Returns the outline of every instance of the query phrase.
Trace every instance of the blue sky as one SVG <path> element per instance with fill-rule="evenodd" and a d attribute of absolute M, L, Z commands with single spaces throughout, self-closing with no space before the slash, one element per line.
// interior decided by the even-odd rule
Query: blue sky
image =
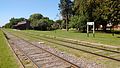
<path fill-rule="evenodd" d="M 44 16 L 46 16 L 50 18 L 51 19 L 55 19 L 57 14 L 59 13 L 58 6 L 59 0 L 0 0 L 0 26 L 2 26 L 8 22 L 9 22 L 9 19 L 13 17 L 18 18 L 22 17 L 27 18 L 29 18 L 30 15 L 34 13 L 40 13 Z"/>

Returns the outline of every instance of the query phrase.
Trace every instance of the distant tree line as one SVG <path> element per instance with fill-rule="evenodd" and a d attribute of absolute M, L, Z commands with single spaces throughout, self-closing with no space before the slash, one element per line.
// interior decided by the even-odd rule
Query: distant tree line
<path fill-rule="evenodd" d="M 106 31 L 106 27 L 108 23 L 111 23 L 112 25 L 111 29 L 114 25 L 118 25 L 120 22 L 120 0 L 74 0 L 73 2 L 70 0 L 60 0 L 59 7 L 60 12 L 62 16 L 62 18 L 64 21 L 67 30 L 69 30 L 69 28 L 75 28 L 79 31 L 84 31 L 82 32 L 86 31 L 86 27 L 87 21 L 91 22 L 95 22 L 96 29 L 97 27 L 98 29 L 98 25 L 102 25 L 103 26 L 103 30 Z"/>
<path fill-rule="evenodd" d="M 6 24 L 2 27 L 8 28 L 12 28 L 13 26 L 14 25 L 15 25 L 19 22 L 27 20 L 28 19 L 22 18 L 12 18 L 8 21 L 10 22 Z"/>
<path fill-rule="evenodd" d="M 31 29 L 38 30 L 50 30 L 59 29 L 62 21 L 61 20 L 57 20 L 55 21 L 51 20 L 47 17 L 45 17 L 41 14 L 37 13 L 30 15 L 29 19 L 21 18 L 11 18 L 9 21 L 9 23 L 5 24 L 6 25 L 2 27 L 7 28 L 14 28 L 12 27 L 20 22 L 25 21 L 29 21 L 31 26 L 30 30 Z"/>

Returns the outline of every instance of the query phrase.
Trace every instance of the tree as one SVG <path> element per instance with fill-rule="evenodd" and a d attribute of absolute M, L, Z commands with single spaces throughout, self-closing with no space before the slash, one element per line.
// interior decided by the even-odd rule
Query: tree
<path fill-rule="evenodd" d="M 120 1 L 119 0 L 115 0 L 114 2 L 113 0 L 111 4 L 113 4 L 109 7 L 111 7 L 111 12 L 110 17 L 109 17 L 111 22 L 113 25 L 113 26 L 118 24 L 119 22 L 120 24 L 120 8 L 119 10 L 120 6 Z"/>
<path fill-rule="evenodd" d="M 43 17 L 43 19 L 50 19 L 47 17 Z"/>
<path fill-rule="evenodd" d="M 87 9 L 87 5 L 86 7 L 87 3 L 87 0 L 74 0 L 74 5 L 73 10 L 74 16 L 72 17 L 71 18 L 69 26 L 72 28 L 75 28 L 79 31 L 85 32 L 86 28 L 86 24 L 88 16 Z"/>
<path fill-rule="evenodd" d="M 32 28 L 39 26 L 38 25 L 38 21 L 43 18 L 43 15 L 38 13 L 36 13 L 31 15 L 30 14 L 29 20 L 31 24 Z"/>
<path fill-rule="evenodd" d="M 30 14 L 29 20 L 33 29 L 38 30 L 44 30 L 42 31 L 47 30 L 51 30 L 51 26 L 54 22 L 54 21 L 49 19 L 48 17 L 44 17 L 42 14 L 36 13 L 31 15 Z"/>
<path fill-rule="evenodd" d="M 31 15 L 30 15 L 29 19 L 30 21 L 34 20 L 38 20 L 43 18 L 43 15 L 38 13 L 36 13 Z"/>
<path fill-rule="evenodd" d="M 113 26 L 118 24 L 120 21 L 120 9 L 119 11 L 120 5 L 120 1 L 118 0 L 106 0 L 99 2 L 97 6 L 97 9 L 93 12 L 93 16 L 96 22 L 100 22 L 96 24 L 99 24 L 103 25 L 103 30 L 106 31 L 106 25 L 109 23 L 111 23 Z"/>
<path fill-rule="evenodd" d="M 66 23 L 66 28 L 68 32 L 68 28 L 69 20 L 72 15 L 72 4 L 71 0 L 60 0 L 59 6 L 60 10 L 60 12 L 65 23 Z"/>
<path fill-rule="evenodd" d="M 120 8 L 119 10 L 120 6 L 120 1 L 118 0 L 74 0 L 74 15 L 76 16 L 77 15 L 81 16 L 85 16 L 88 22 L 89 21 L 94 21 L 96 26 L 99 25 L 103 25 L 103 30 L 106 31 L 106 27 L 108 23 L 111 23 L 113 26 L 118 24 L 120 21 Z"/>

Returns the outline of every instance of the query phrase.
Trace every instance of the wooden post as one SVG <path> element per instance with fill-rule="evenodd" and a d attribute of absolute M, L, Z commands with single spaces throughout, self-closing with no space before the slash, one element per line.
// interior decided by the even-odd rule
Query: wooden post
<path fill-rule="evenodd" d="M 87 37 L 89 37 L 89 25 L 87 23 Z"/>
<path fill-rule="evenodd" d="M 95 37 L 95 25 L 93 23 L 93 37 Z"/>

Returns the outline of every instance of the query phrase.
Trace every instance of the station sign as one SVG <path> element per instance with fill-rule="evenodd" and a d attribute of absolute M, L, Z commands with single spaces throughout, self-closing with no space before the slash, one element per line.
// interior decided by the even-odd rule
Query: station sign
<path fill-rule="evenodd" d="M 94 22 L 87 22 L 87 25 L 94 25 Z"/>

